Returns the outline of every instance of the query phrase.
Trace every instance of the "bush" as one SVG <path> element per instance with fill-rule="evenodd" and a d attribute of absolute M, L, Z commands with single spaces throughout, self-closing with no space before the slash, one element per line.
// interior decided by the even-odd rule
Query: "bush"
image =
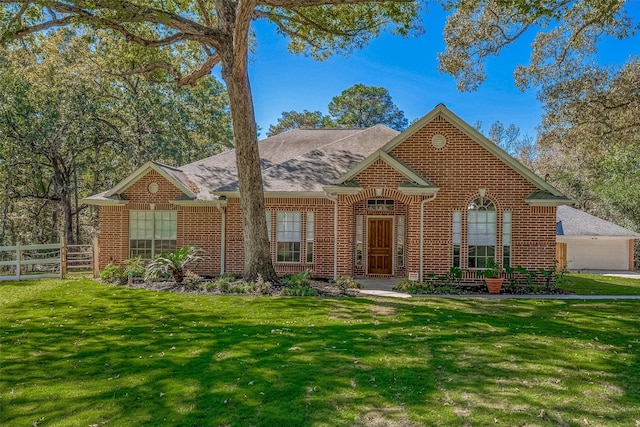
<path fill-rule="evenodd" d="M 126 276 L 124 276 L 123 271 L 120 266 L 115 264 L 109 263 L 99 274 L 100 280 L 105 283 L 122 284 L 122 278 L 124 277 L 126 282 Z"/>
<path fill-rule="evenodd" d="M 145 262 L 142 258 L 138 256 L 138 257 L 128 259 L 124 261 L 123 266 L 124 267 L 123 274 L 127 277 L 130 273 L 134 277 L 143 278 L 145 271 Z"/>
<path fill-rule="evenodd" d="M 335 286 L 339 288 L 342 293 L 346 293 L 350 289 L 361 289 L 362 285 L 354 280 L 352 277 L 347 276 L 343 276 L 338 278 L 335 283 Z"/>
<path fill-rule="evenodd" d="M 162 254 L 157 256 L 146 266 L 145 273 L 145 280 L 152 280 L 165 275 L 169 275 L 173 277 L 176 283 L 181 284 L 184 278 L 186 267 L 192 263 L 203 259 L 198 255 L 201 251 L 199 249 L 189 246 L 185 246 L 175 251 Z"/>
<path fill-rule="evenodd" d="M 308 286 L 310 283 L 311 274 L 311 270 L 307 269 L 307 270 L 295 274 L 289 277 L 284 279 L 285 285 L 296 287 L 304 286 Z"/>
<path fill-rule="evenodd" d="M 412 281 L 406 278 L 396 284 L 393 289 L 401 292 L 405 292 L 411 294 L 459 294 L 462 292 L 459 286 L 455 286 L 450 280 L 449 276 L 443 276 L 436 278 L 434 274 L 431 282 L 427 283 L 416 281 Z"/>
<path fill-rule="evenodd" d="M 190 270 L 186 270 L 184 274 L 183 283 L 186 287 L 192 288 L 196 288 L 202 280 L 202 277 Z"/>

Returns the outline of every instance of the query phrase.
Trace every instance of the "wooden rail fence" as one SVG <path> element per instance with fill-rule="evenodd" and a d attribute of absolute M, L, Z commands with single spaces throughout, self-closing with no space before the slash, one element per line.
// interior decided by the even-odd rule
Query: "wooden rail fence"
<path fill-rule="evenodd" d="M 63 240 L 61 243 L 28 245 L 17 244 L 12 246 L 0 246 L 0 281 L 10 280 L 14 281 L 47 278 L 65 278 L 68 271 L 90 271 L 94 277 L 97 277 L 96 252 L 97 245 L 66 245 Z"/>

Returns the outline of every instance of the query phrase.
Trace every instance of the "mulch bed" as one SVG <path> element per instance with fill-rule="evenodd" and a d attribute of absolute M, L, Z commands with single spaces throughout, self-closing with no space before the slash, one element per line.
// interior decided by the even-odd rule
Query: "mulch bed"
<path fill-rule="evenodd" d="M 239 295 L 268 296 L 284 296 L 283 289 L 287 286 L 283 285 L 272 285 L 270 292 L 263 293 L 256 290 L 249 292 L 240 293 L 236 292 L 223 292 L 218 289 L 209 290 L 193 285 L 178 284 L 172 281 L 160 282 L 141 282 L 137 281 L 129 285 L 124 285 L 131 288 L 184 293 L 192 294 L 215 295 Z M 361 295 L 358 289 L 341 289 L 334 284 L 328 281 L 318 280 L 311 280 L 308 287 L 315 290 L 315 296 L 324 297 L 355 297 Z M 559 288 L 550 288 L 539 286 L 515 285 L 502 285 L 501 294 L 518 295 L 569 295 L 573 293 Z M 486 286 L 478 284 L 479 285 L 467 285 L 458 287 L 453 287 L 450 293 L 464 295 L 477 295 L 488 294 Z M 243 283 L 240 279 L 236 282 L 231 282 L 230 287 Z"/>
<path fill-rule="evenodd" d="M 267 293 L 263 293 L 256 290 L 249 292 L 237 293 L 239 292 L 223 292 L 218 289 L 208 290 L 196 285 L 192 285 L 178 284 L 172 281 L 162 282 L 147 282 L 135 281 L 135 283 L 124 285 L 130 288 L 184 293 L 192 294 L 215 295 L 281 296 L 285 295 L 282 290 L 287 286 L 275 284 L 271 286 L 271 290 Z M 354 297 L 360 295 L 359 289 L 349 289 L 343 290 L 328 281 L 316 280 L 312 280 L 307 287 L 315 290 L 315 296 L 328 297 Z M 229 284 L 231 288 L 237 285 L 245 283 L 241 280 Z"/>

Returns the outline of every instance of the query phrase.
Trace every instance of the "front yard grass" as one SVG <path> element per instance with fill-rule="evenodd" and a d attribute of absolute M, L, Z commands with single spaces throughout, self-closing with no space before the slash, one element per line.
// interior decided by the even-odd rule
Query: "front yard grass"
<path fill-rule="evenodd" d="M 578 295 L 640 295 L 640 279 L 616 277 L 614 276 L 606 276 L 599 274 L 585 274 L 571 273 L 569 274 L 563 274 L 562 278 L 558 281 L 558 287 Z"/>
<path fill-rule="evenodd" d="M 408 299 L 283 297 L 231 297 L 159 292 L 106 285 L 87 280 L 47 281 L 0 283 L 0 425 L 15 426 L 419 426 L 640 426 L 640 300 L 435 299 L 431 298 Z"/>

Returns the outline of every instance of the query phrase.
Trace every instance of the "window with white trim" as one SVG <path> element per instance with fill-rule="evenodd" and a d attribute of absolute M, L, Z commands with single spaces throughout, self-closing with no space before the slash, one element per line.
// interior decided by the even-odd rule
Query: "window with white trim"
<path fill-rule="evenodd" d="M 276 246 L 276 260 L 279 262 L 300 262 L 301 236 L 301 212 L 277 212 L 277 226 L 276 235 L 277 239 Z"/>
<path fill-rule="evenodd" d="M 177 229 L 177 215 L 176 211 L 153 211 L 131 210 L 129 213 L 129 258 L 140 257 L 146 260 L 151 260 L 156 256 L 166 252 L 176 251 Z"/>
<path fill-rule="evenodd" d="M 512 256 L 511 252 L 512 232 L 512 215 L 510 211 L 504 211 L 502 219 L 502 237 L 503 257 L 503 261 L 502 263 L 503 267 L 511 266 L 511 262 Z"/>
<path fill-rule="evenodd" d="M 310 211 L 306 213 L 306 263 L 313 263 L 314 248 L 314 244 L 315 224 L 314 212 Z"/>
<path fill-rule="evenodd" d="M 397 267 L 404 267 L 405 261 L 405 216 L 397 216 L 397 238 L 396 244 L 397 260 L 396 258 Z"/>
<path fill-rule="evenodd" d="M 265 212 L 266 216 L 266 223 L 268 239 L 271 243 L 272 235 L 272 216 L 271 211 L 267 211 Z"/>
<path fill-rule="evenodd" d="M 363 252 L 364 228 L 363 224 L 364 220 L 363 215 L 356 215 L 356 233 L 355 258 L 355 262 L 356 266 L 363 266 Z"/>
<path fill-rule="evenodd" d="M 495 206 L 492 201 L 486 198 L 480 197 L 469 204 L 468 209 L 468 267 L 481 269 L 486 268 L 490 259 L 495 261 L 496 243 L 496 211 Z"/>
<path fill-rule="evenodd" d="M 461 268 L 461 252 L 462 230 L 462 211 L 454 211 L 452 214 L 452 266 L 454 267 Z"/>

